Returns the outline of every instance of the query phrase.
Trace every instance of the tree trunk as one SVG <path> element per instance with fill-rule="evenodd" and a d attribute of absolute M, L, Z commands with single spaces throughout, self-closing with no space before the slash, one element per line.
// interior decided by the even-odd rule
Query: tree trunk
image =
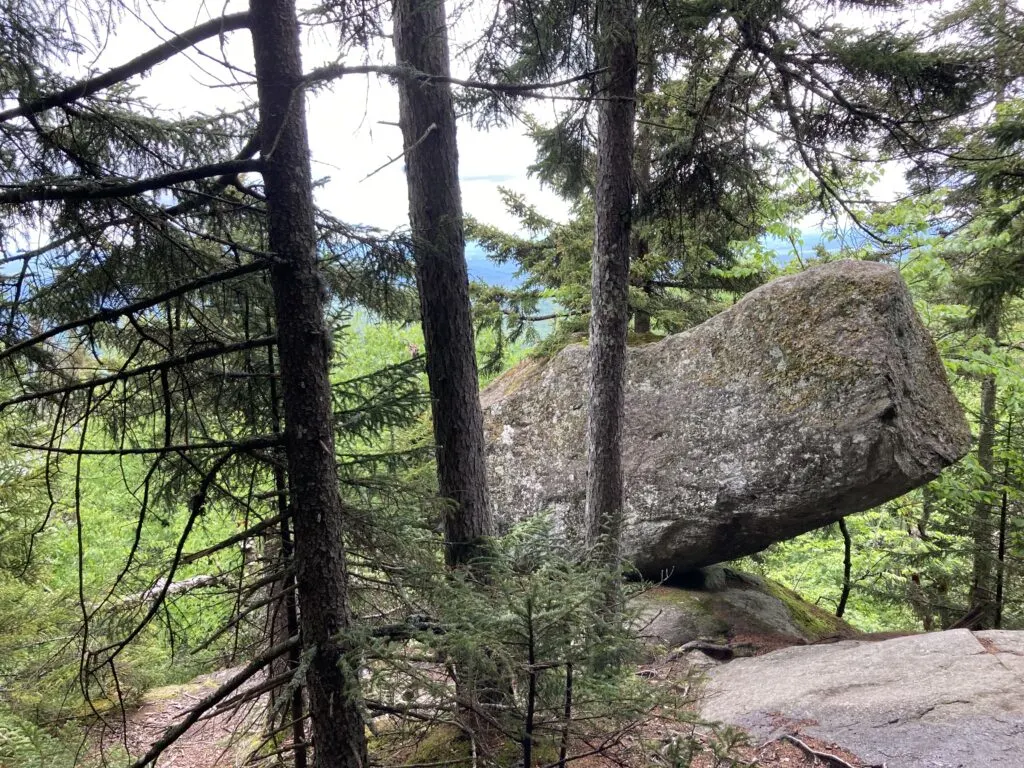
<path fill-rule="evenodd" d="M 651 333 L 651 322 L 652 318 L 649 312 L 644 309 L 637 307 L 633 313 L 633 327 L 634 333 L 638 336 L 643 336 Z M 642 251 L 639 255 L 643 255 Z"/>
<path fill-rule="evenodd" d="M 268 647 L 273 647 L 300 633 L 294 570 L 287 570 L 280 580 L 271 583 L 268 588 L 275 594 L 282 594 L 268 609 L 271 617 Z M 282 707 L 276 692 L 271 692 L 270 703 L 271 722 L 267 723 L 271 730 L 278 726 L 277 715 L 283 711 L 287 712 L 280 720 L 292 719 L 293 768 L 308 768 L 308 751 L 306 747 L 303 685 L 293 685 L 287 708 Z M 273 470 L 278 511 L 280 518 L 277 546 L 268 546 L 272 561 L 284 569 L 290 569 L 295 565 L 294 546 L 288 512 L 287 477 L 284 469 L 278 462 Z M 273 348 L 267 347 L 269 393 L 272 425 L 275 435 L 283 432 Z M 287 672 L 296 673 L 301 665 L 301 647 L 296 646 L 283 658 L 276 660 L 270 667 L 269 676 L 274 677 Z"/>
<path fill-rule="evenodd" d="M 295 0 L 250 0 L 261 131 L 263 170 L 268 211 L 268 245 L 275 258 L 271 274 L 280 359 L 280 373 L 301 632 L 304 647 L 314 650 L 307 677 L 315 761 L 317 768 L 365 768 L 368 762 L 364 726 L 358 700 L 359 681 L 354 667 L 347 661 L 347 635 L 353 622 L 348 603 L 348 578 L 343 538 L 345 513 L 340 499 L 335 455 L 328 350 L 329 340 L 323 316 L 322 281 L 317 270 L 312 188 Z"/>
<path fill-rule="evenodd" d="M 640 220 L 650 217 L 650 191 L 652 183 L 652 149 L 653 133 L 652 126 L 645 123 L 640 125 L 636 142 L 634 167 L 635 165 L 636 203 L 635 219 Z M 648 44 L 643 51 L 642 62 L 638 62 L 638 68 L 642 68 L 642 75 L 637 94 L 638 99 L 654 92 L 657 63 L 652 47 Z M 636 221 L 631 221 L 631 259 L 634 269 L 649 254 L 649 244 L 641 232 L 635 227 Z M 635 307 L 633 313 L 633 331 L 639 336 L 650 334 L 652 317 L 647 307 Z M 652 288 L 645 278 L 641 286 L 648 300 L 652 294 Z"/>
<path fill-rule="evenodd" d="M 845 611 L 852 588 L 852 538 L 844 517 L 838 521 L 839 528 L 842 535 L 844 544 L 843 579 L 841 594 L 835 613 L 836 617 L 843 618 Z"/>
<path fill-rule="evenodd" d="M 618 567 L 623 497 L 621 437 L 624 406 L 625 357 L 629 315 L 628 290 L 631 225 L 635 103 L 637 68 L 636 11 L 634 0 L 604 0 L 597 5 L 599 38 L 599 66 L 607 68 L 601 79 L 595 188 L 595 242 L 592 270 L 592 301 L 589 346 L 590 350 L 590 373 L 587 438 L 588 444 L 588 467 L 586 509 L 587 539 L 595 561 L 613 570 Z"/>
<path fill-rule="evenodd" d="M 1006 426 L 1005 435 L 1005 446 L 1006 456 L 1004 463 L 998 533 L 997 556 L 997 567 L 994 616 L 994 629 L 1001 629 L 1004 609 L 1004 591 L 1006 572 L 1006 558 L 1008 527 L 1009 497 L 1008 490 L 1012 472 L 1010 459 L 1011 441 L 1013 429 L 1013 421 L 1011 417 Z"/>
<path fill-rule="evenodd" d="M 981 405 L 977 454 L 979 466 L 987 475 L 981 490 L 984 497 L 975 506 L 972 524 L 974 549 L 973 556 L 973 573 L 968 613 L 978 617 L 974 627 L 979 629 L 990 628 L 994 625 L 995 611 L 994 578 L 994 552 L 993 539 L 995 530 L 993 506 L 989 497 L 993 488 L 994 459 L 993 455 L 996 425 L 997 389 L 994 374 L 986 374 L 981 383 Z M 986 335 L 994 344 L 999 338 L 1000 312 L 994 309 L 986 322 Z"/>
<path fill-rule="evenodd" d="M 400 122 L 404 140 L 410 216 L 430 388 L 440 496 L 455 504 L 445 517 L 446 559 L 451 566 L 467 563 L 481 553 L 485 539 L 493 533 L 485 469 L 483 421 L 479 400 L 478 377 L 465 254 L 454 105 L 449 84 L 441 82 L 420 82 L 404 79 L 399 84 Z M 444 0 L 394 0 L 394 42 L 398 64 L 435 75 L 448 76 L 450 72 Z"/>

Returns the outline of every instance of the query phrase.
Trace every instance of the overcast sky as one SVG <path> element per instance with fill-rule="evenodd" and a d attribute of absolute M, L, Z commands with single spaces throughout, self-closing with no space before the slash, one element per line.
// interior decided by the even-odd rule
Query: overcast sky
<path fill-rule="evenodd" d="M 397 92 L 384 77 L 351 76 L 309 96 L 308 107 L 314 178 L 330 178 L 317 193 L 319 203 L 344 221 L 389 229 L 407 226 L 407 200 L 402 160 L 372 173 L 401 153 L 401 132 L 394 124 L 398 119 Z M 526 170 L 535 157 L 534 146 L 519 127 L 481 132 L 462 120 L 459 127 L 460 171 L 465 212 L 483 221 L 509 227 L 515 226 L 500 204 L 498 185 L 524 193 L 547 214 L 559 218 L 565 216 L 566 204 L 527 177 Z M 244 71 L 233 73 L 221 65 L 221 43 L 216 39 L 153 69 L 133 81 L 148 100 L 167 109 L 184 113 L 228 109 L 255 98 L 255 89 L 231 87 L 231 79 L 246 80 L 245 72 L 252 72 L 251 40 L 246 30 L 230 33 L 224 47 L 232 64 Z M 76 61 L 75 77 L 83 76 L 87 67 L 100 71 L 130 59 L 172 36 L 214 16 L 245 9 L 246 3 L 231 0 L 213 5 L 197 0 L 172 0 L 158 3 L 144 3 L 114 24 L 102 47 L 82 36 L 91 51 Z M 310 33 L 304 43 L 304 68 L 308 70 L 337 59 L 337 47 L 322 31 Z M 389 45 L 376 53 L 383 63 L 394 63 Z M 460 20 L 460 27 L 477 23 L 471 17 Z M 361 58 L 351 58 L 348 63 L 365 63 Z"/>
<path fill-rule="evenodd" d="M 401 153 L 397 93 L 387 79 L 373 76 L 350 76 L 308 96 L 308 111 L 314 178 L 329 180 L 317 191 L 318 203 L 344 221 L 390 229 L 407 226 L 407 200 L 402 159 L 380 168 Z M 245 30 L 230 33 L 223 42 L 213 39 L 132 80 L 149 102 L 183 114 L 231 109 L 255 101 L 255 87 L 237 84 L 252 80 L 251 36 Z M 514 230 L 516 223 L 503 209 L 498 192 L 499 185 L 521 192 L 551 218 L 565 218 L 567 205 L 526 174 L 535 157 L 534 145 L 520 126 L 483 132 L 462 121 L 459 127 L 460 173 L 465 212 L 482 221 Z M 89 51 L 72 64 L 77 78 L 124 62 L 161 42 L 208 19 L 247 8 L 246 0 L 226 0 L 212 4 L 202 0 L 138 0 L 138 6 L 111 25 L 111 34 L 92 41 L 86 33 L 88 25 L 82 24 L 82 38 Z M 307 33 L 303 42 L 305 71 L 337 60 L 337 48 L 328 28 Z M 489 4 L 467 3 L 452 31 L 454 51 L 459 49 L 459 40 L 486 24 Z M 903 190 L 902 173 L 894 167 L 873 190 L 875 197 L 893 198 Z M 389 42 L 373 53 L 374 63 L 390 64 L 394 61 Z M 541 120 L 553 116 L 552 102 L 536 101 L 530 106 Z M 823 224 L 818 217 L 801 223 L 804 230 L 816 230 Z M 365 64 L 365 53 L 357 50 L 345 63 Z M 463 62 L 453 62 L 455 76 L 465 75 Z M 225 52 L 234 69 L 221 65 Z M 870 17 L 862 14 L 864 24 L 871 24 Z"/>

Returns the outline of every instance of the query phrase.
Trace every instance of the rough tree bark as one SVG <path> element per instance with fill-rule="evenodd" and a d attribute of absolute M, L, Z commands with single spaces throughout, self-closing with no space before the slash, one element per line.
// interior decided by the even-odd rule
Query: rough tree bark
<path fill-rule="evenodd" d="M 587 437 L 588 461 L 586 512 L 587 538 L 595 561 L 614 569 L 618 564 L 622 517 L 623 487 L 621 437 L 624 406 L 624 373 L 629 312 L 628 303 L 629 260 L 632 212 L 634 128 L 637 63 L 636 8 L 634 0 L 604 0 L 597 5 L 599 40 L 599 66 L 607 69 L 601 77 L 595 194 L 595 242 L 592 270 L 592 309 L 590 327 L 590 371 Z"/>
<path fill-rule="evenodd" d="M 635 216 L 639 219 L 650 216 L 650 192 L 652 184 L 652 152 L 653 130 L 649 124 L 645 123 L 639 127 L 636 141 L 634 171 L 636 206 Z M 655 54 L 651 45 L 646 45 L 642 56 L 643 64 L 638 66 L 642 72 L 636 98 L 641 98 L 654 92 L 656 68 Z M 646 238 L 632 226 L 636 221 L 631 223 L 631 259 L 635 265 L 643 260 L 649 253 L 649 244 Z M 650 334 L 652 317 L 647 307 L 636 307 L 633 311 L 633 330 L 636 335 Z M 648 297 L 653 293 L 649 283 L 646 278 L 640 286 Z"/>
<path fill-rule="evenodd" d="M 845 518 L 839 518 L 838 525 L 843 538 L 844 545 L 843 576 L 842 589 L 835 613 L 836 617 L 843 618 L 845 611 L 852 588 L 852 538 L 850 532 L 846 523 Z"/>
<path fill-rule="evenodd" d="M 279 595 L 268 611 L 270 615 L 268 648 L 300 634 L 295 576 L 294 570 L 288 570 L 281 578 L 268 586 L 271 596 Z M 275 690 L 270 696 L 270 708 L 271 717 L 268 728 L 276 728 L 279 724 L 278 719 L 290 718 L 292 722 L 293 768 L 308 768 L 308 751 L 306 747 L 303 685 L 293 685 L 286 715 L 280 718 L 281 707 Z M 294 544 L 288 512 L 288 486 L 285 468 L 278 463 L 273 470 L 278 514 L 281 518 L 278 528 L 278 540 L 268 540 L 267 551 L 271 561 L 287 567 L 294 565 Z M 275 435 L 283 432 L 276 375 L 276 363 L 273 348 L 267 347 L 271 417 Z M 276 660 L 270 667 L 269 676 L 273 677 L 290 672 L 294 675 L 301 666 L 301 647 L 295 646 L 286 656 Z"/>
<path fill-rule="evenodd" d="M 432 407 L 440 495 L 456 505 L 445 517 L 446 557 L 449 565 L 460 565 L 475 558 L 493 529 L 486 482 L 483 422 L 479 401 L 478 378 L 465 255 L 454 106 L 449 84 L 405 79 L 399 81 L 400 121 L 404 142 L 411 225 Z M 444 0 L 394 0 L 394 42 L 398 64 L 434 75 L 449 76 L 450 68 Z"/>
<path fill-rule="evenodd" d="M 994 374 L 985 374 L 981 384 L 981 404 L 977 450 L 978 464 L 985 473 L 986 479 L 981 488 L 984 496 L 975 506 L 972 523 L 973 545 L 973 568 L 969 614 L 975 617 L 972 628 L 981 629 L 993 627 L 995 622 L 995 551 L 994 538 L 996 529 L 994 509 L 990 496 L 994 486 L 994 449 L 997 409 L 997 387 Z M 985 334 L 994 345 L 998 341 L 1000 326 L 1000 311 L 994 310 L 986 320 Z"/>
<path fill-rule="evenodd" d="M 307 678 L 315 760 L 317 768 L 364 768 L 368 761 L 364 725 L 357 699 L 359 682 L 354 669 L 346 661 L 345 635 L 353 623 L 348 602 L 348 579 L 343 539 L 345 512 L 340 499 L 335 459 L 327 332 L 323 313 L 322 282 L 317 269 L 311 173 L 303 94 L 298 25 L 294 0 L 250 0 L 261 127 L 261 152 L 268 212 L 268 242 L 275 259 L 270 273 L 279 345 L 280 372 L 302 643 L 314 652 Z"/>

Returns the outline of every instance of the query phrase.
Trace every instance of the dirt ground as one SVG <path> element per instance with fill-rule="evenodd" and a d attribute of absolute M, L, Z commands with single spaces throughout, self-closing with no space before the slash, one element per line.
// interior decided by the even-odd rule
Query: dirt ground
<path fill-rule="evenodd" d="M 604 744 L 576 741 L 571 752 L 580 755 L 602 746 L 602 753 L 576 758 L 568 764 L 576 768 L 682 768 L 687 762 L 676 762 L 690 744 L 697 748 L 689 764 L 692 768 L 738 768 L 745 766 L 764 768 L 873 768 L 839 746 L 827 744 L 801 734 L 800 729 L 810 723 L 779 723 L 786 735 L 764 744 L 752 743 L 735 730 L 675 721 L 666 717 L 656 717 Z M 189 684 L 156 689 L 146 694 L 140 707 L 121 718 L 108 720 L 108 728 L 95 731 L 91 754 L 104 760 L 107 765 L 122 767 L 143 754 L 194 705 L 232 674 L 232 669 L 198 677 Z M 259 746 L 262 715 L 260 706 L 249 705 L 243 709 L 224 712 L 199 722 L 161 756 L 156 768 L 224 768 L 247 765 L 281 765 L 276 759 L 245 763 L 255 746 Z M 639 673 L 656 684 L 687 686 L 686 662 L 677 660 L 646 666 Z M 403 765 L 375 754 L 374 766 Z M 733 744 L 723 755 L 723 745 L 736 738 L 745 743 Z M 450 763 L 454 768 L 468 761 Z"/>
<path fill-rule="evenodd" d="M 187 684 L 153 689 L 145 694 L 139 707 L 127 713 L 124 719 L 113 717 L 93 728 L 93 741 L 89 754 L 104 764 L 121 768 L 142 755 L 185 715 L 194 705 L 228 679 L 236 670 L 223 670 L 218 672 L 200 676 Z M 262 716 L 260 708 L 248 705 L 200 721 L 165 751 L 156 764 L 160 768 L 224 768 L 240 764 L 254 743 Z"/>

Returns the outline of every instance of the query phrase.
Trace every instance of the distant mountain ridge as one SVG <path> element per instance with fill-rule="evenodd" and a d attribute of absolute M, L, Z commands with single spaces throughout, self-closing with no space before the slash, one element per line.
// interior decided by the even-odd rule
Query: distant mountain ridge
<path fill-rule="evenodd" d="M 525 279 L 517 274 L 517 267 L 510 263 L 502 264 L 492 261 L 479 243 L 468 241 L 466 245 L 466 257 L 470 280 L 481 281 L 494 286 L 512 288 L 520 286 Z M 800 258 L 813 258 L 822 246 L 827 252 L 834 252 L 845 246 L 856 246 L 863 242 L 864 236 L 854 232 L 841 238 L 834 237 L 818 230 L 808 230 L 802 233 L 798 243 Z M 789 263 L 797 255 L 792 244 L 788 240 L 775 236 L 765 236 L 762 241 L 765 246 L 776 253 L 776 260 L 781 266 Z"/>

